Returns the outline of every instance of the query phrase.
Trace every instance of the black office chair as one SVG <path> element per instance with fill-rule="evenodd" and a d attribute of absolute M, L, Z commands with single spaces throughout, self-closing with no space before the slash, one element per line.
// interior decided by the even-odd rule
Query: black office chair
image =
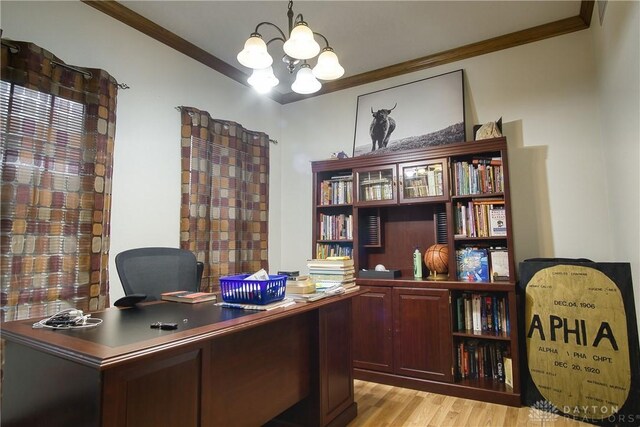
<path fill-rule="evenodd" d="M 154 247 L 140 248 L 124 251 L 116 255 L 115 261 L 118 274 L 126 295 L 143 294 L 147 296 L 145 301 L 160 300 L 160 293 L 181 290 L 198 291 L 204 265 L 198 262 L 192 252 L 176 248 Z"/>

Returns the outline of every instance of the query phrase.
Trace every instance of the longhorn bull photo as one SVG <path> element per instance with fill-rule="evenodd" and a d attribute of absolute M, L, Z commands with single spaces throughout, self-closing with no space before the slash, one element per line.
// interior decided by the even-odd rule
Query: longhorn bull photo
<path fill-rule="evenodd" d="M 378 145 L 378 149 L 386 147 L 389 141 L 389 139 L 396 126 L 395 120 L 389 116 L 392 110 L 396 108 L 397 102 L 392 109 L 381 109 L 374 112 L 372 107 L 371 110 L 373 120 L 370 126 L 370 134 L 372 142 L 372 151 L 376 151 L 376 144 Z"/>

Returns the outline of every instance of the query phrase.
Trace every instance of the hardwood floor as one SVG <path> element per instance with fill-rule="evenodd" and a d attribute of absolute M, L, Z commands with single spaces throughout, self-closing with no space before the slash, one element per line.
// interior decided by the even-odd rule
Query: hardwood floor
<path fill-rule="evenodd" d="M 347 426 L 350 427 L 400 427 L 483 427 L 487 426 L 516 427 L 569 427 L 592 426 L 588 424 L 552 414 L 544 421 L 529 418 L 530 407 L 517 408 L 402 388 L 356 380 L 354 388 L 356 401 L 358 405 L 358 417 Z"/>

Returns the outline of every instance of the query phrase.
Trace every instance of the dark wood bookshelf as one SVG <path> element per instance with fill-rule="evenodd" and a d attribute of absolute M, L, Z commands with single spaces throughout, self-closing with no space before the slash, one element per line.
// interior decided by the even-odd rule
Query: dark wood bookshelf
<path fill-rule="evenodd" d="M 312 162 L 313 182 L 312 221 L 312 254 L 316 257 L 316 245 L 326 243 L 351 245 L 356 271 L 374 269 L 379 263 L 402 274 L 396 279 L 357 278 L 357 284 L 368 292 L 354 298 L 354 360 L 355 378 L 514 406 L 520 405 L 520 387 L 516 301 L 516 281 L 509 184 L 507 142 L 504 137 L 480 141 L 464 142 L 384 154 L 374 154 L 345 159 Z M 453 299 L 466 292 L 498 296 L 507 300 L 510 332 L 456 331 Z M 513 388 L 500 381 L 488 378 L 456 380 L 457 346 L 468 341 L 485 343 L 512 358 Z M 507 235 L 484 237 L 455 237 L 456 204 L 474 201 L 497 199 L 504 205 Z M 498 246 L 506 249 L 509 275 L 500 281 L 467 282 L 457 280 L 458 263 L 456 251 L 470 246 L 486 249 L 489 260 L 489 248 Z M 480 158 L 501 158 L 499 174 L 503 179 L 483 183 L 485 192 L 477 194 L 458 194 L 456 164 L 466 163 L 469 168 L 477 168 L 472 159 Z M 417 246 L 423 257 L 427 248 L 436 243 L 445 244 L 448 249 L 448 271 L 443 280 L 429 280 L 429 271 L 423 263 L 423 278 L 413 278 L 413 252 Z M 321 213 L 353 215 L 353 241 L 327 241 L 320 239 L 318 223 Z M 321 204 L 321 183 L 341 174 L 352 174 L 352 203 L 336 205 Z M 435 177 L 417 178 L 415 174 L 424 165 L 425 170 L 443 171 Z"/>

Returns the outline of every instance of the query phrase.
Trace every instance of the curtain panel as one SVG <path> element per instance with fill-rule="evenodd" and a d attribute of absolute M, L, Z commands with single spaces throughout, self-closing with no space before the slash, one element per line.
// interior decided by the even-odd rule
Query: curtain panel
<path fill-rule="evenodd" d="M 70 306 L 90 312 L 109 306 L 109 276 L 108 267 L 113 154 L 116 114 L 117 81 L 104 70 L 70 67 L 49 52 L 34 44 L 3 39 L 1 62 L 2 98 L 1 148 L 2 160 L 1 260 L 3 321 L 48 315 Z"/>
<path fill-rule="evenodd" d="M 269 139 L 265 133 L 249 131 L 234 122 L 212 119 L 209 113 L 190 107 L 180 107 L 181 115 L 182 183 L 180 248 L 192 251 L 204 265 L 201 287 L 204 291 L 219 291 L 219 278 L 223 276 L 254 272 L 261 268 L 268 269 L 267 247 L 268 235 Z"/>

